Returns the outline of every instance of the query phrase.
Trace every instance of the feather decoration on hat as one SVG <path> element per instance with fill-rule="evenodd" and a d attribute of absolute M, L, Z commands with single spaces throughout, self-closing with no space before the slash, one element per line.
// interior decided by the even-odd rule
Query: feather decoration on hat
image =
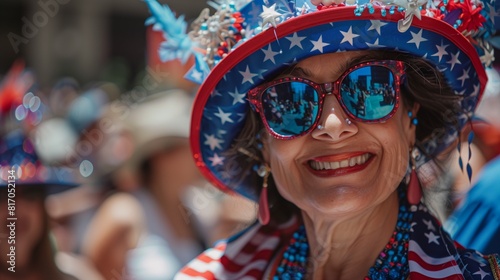
<path fill-rule="evenodd" d="M 190 38 L 186 32 L 187 30 L 187 24 L 184 20 L 184 16 L 180 16 L 177 18 L 172 10 L 166 5 L 163 6 L 156 1 L 150 0 L 145 0 L 152 14 L 152 16 L 146 20 L 146 25 L 153 25 L 153 30 L 157 31 L 162 30 L 166 41 L 161 44 L 159 51 L 160 58 L 163 62 L 178 59 L 179 58 L 184 64 L 193 53 L 194 47 L 194 43 Z"/>

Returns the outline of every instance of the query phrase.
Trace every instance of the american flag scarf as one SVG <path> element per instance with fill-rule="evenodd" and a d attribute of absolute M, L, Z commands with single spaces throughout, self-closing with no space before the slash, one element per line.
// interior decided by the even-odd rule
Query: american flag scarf
<path fill-rule="evenodd" d="M 192 261 L 176 275 L 175 280 L 200 280 L 204 279 L 233 280 L 267 279 L 266 273 L 273 258 L 288 242 L 299 225 L 299 219 L 295 217 L 283 224 L 276 226 L 262 226 L 257 223 L 238 235 L 219 243 L 213 248 L 209 249 Z M 476 251 L 464 248 L 459 244 L 453 241 L 449 235 L 444 231 L 436 218 L 432 216 L 424 205 L 420 204 L 414 215 L 409 243 L 408 255 L 410 274 L 408 279 L 417 280 L 446 279 L 496 280 L 500 279 L 500 259 L 498 255 L 483 255 Z"/>

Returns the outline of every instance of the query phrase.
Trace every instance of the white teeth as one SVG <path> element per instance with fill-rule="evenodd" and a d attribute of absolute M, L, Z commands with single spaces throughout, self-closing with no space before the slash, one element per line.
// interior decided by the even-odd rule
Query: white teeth
<path fill-rule="evenodd" d="M 364 154 L 362 155 L 350 158 L 345 160 L 332 162 L 326 162 L 310 161 L 310 165 L 313 169 L 318 170 L 328 170 L 332 169 L 332 170 L 340 168 L 344 168 L 350 166 L 350 167 L 363 164 L 370 158 L 370 154 Z"/>

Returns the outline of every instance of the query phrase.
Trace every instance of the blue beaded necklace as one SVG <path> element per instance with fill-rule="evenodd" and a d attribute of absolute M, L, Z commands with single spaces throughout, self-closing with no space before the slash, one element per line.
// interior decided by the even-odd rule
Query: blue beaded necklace
<path fill-rule="evenodd" d="M 410 210 L 406 197 L 406 188 L 400 187 L 398 191 L 399 197 L 399 211 L 396 226 L 392 236 L 382 252 L 379 255 L 374 265 L 370 268 L 367 276 L 363 280 L 384 280 L 388 279 L 392 280 L 408 278 L 409 269 L 407 256 L 408 252 L 408 244 L 413 214 Z M 307 270 L 306 272 L 309 249 L 305 228 L 302 224 L 293 235 L 291 240 L 284 253 L 281 261 L 272 280 L 300 280 L 306 278 Z"/>

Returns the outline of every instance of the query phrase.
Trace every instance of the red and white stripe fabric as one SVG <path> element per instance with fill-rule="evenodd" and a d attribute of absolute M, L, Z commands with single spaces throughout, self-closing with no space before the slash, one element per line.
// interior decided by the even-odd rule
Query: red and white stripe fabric
<path fill-rule="evenodd" d="M 293 233 L 299 225 L 298 218 L 293 218 L 287 223 L 277 226 L 262 226 L 257 223 L 241 234 L 226 241 L 220 243 L 205 252 L 179 272 L 174 280 L 203 280 L 207 279 L 228 280 L 255 280 L 263 278 L 270 265 L 273 258 L 289 241 Z M 488 280 L 500 279 L 499 270 L 500 259 L 497 255 L 485 256 L 476 251 L 466 249 L 454 242 L 442 228 L 438 221 L 430 214 L 425 206 L 421 205 L 414 214 L 409 244 L 408 256 L 401 256 L 408 258 L 410 273 L 409 279 L 416 280 L 447 279 Z"/>

